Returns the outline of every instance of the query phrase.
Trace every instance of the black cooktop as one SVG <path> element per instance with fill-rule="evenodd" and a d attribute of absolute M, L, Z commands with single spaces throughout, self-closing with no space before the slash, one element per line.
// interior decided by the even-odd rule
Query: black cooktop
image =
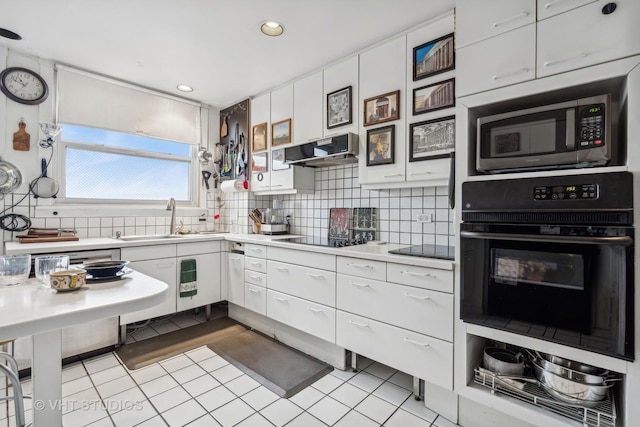
<path fill-rule="evenodd" d="M 454 260 L 454 255 L 455 247 L 436 245 L 424 244 L 426 245 L 418 245 L 397 249 L 387 251 L 392 254 L 404 255 L 433 258 L 450 260 Z"/>

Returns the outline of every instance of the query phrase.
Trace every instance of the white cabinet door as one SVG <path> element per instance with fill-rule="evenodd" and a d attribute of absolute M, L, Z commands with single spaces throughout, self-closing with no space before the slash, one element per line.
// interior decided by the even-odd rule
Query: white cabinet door
<path fill-rule="evenodd" d="M 460 97 L 521 82 L 535 78 L 536 24 L 531 24 L 508 33 L 456 50 L 456 96 Z"/>
<path fill-rule="evenodd" d="M 537 0 L 537 20 L 540 21 L 550 17 L 584 5 L 595 1 L 597 0 Z"/>
<path fill-rule="evenodd" d="M 323 75 L 321 70 L 293 83 L 294 87 L 294 91 L 293 138 L 292 143 L 297 144 L 320 139 L 323 134 L 323 101 L 322 97 L 323 93 Z"/>
<path fill-rule="evenodd" d="M 176 282 L 178 283 L 177 298 L 177 312 L 214 303 L 221 300 L 220 274 L 221 254 L 218 252 L 214 253 L 186 256 L 177 259 L 177 269 Z M 180 269 L 181 261 L 186 259 L 195 259 L 197 272 L 197 294 L 189 297 L 179 297 Z"/>
<path fill-rule="evenodd" d="M 266 298 L 267 292 L 264 287 L 246 283 L 245 286 L 245 308 L 253 311 L 266 316 Z"/>
<path fill-rule="evenodd" d="M 406 112 L 400 107 L 399 115 L 400 119 L 381 124 L 364 127 L 363 118 L 359 117 L 360 124 L 359 143 L 359 184 L 405 182 L 405 176 L 406 140 L 405 119 Z M 371 98 L 381 95 L 400 90 L 399 106 L 404 102 L 406 82 L 406 37 L 403 36 L 384 43 L 360 54 L 360 97 L 359 104 L 363 105 L 365 99 Z M 394 139 L 393 164 L 380 164 L 373 166 L 367 166 L 367 159 L 370 155 L 367 142 L 367 133 L 377 128 L 389 126 L 394 125 Z M 371 157 L 375 156 L 372 152 Z"/>
<path fill-rule="evenodd" d="M 228 270 L 227 274 L 228 278 L 228 282 L 226 285 L 228 288 L 227 300 L 237 305 L 244 306 L 244 281 L 245 255 L 234 253 L 228 253 L 227 257 L 228 265 Z"/>
<path fill-rule="evenodd" d="M 542 77 L 609 61 L 640 53 L 640 26 L 637 21 L 640 16 L 640 0 L 619 0 L 615 11 L 607 15 L 603 14 L 602 10 L 604 2 L 595 2 L 539 22 L 537 34 L 538 51 L 537 64 L 537 78 Z"/>
<path fill-rule="evenodd" d="M 267 290 L 267 317 L 271 318 L 285 324 L 290 325 L 298 329 L 335 344 L 336 322 L 336 310 L 332 308 L 303 299 L 271 290 Z"/>
<path fill-rule="evenodd" d="M 460 48 L 471 44 L 535 22 L 536 18 L 536 0 L 484 0 L 480 1 L 474 0 L 456 0 L 456 47 Z"/>
<path fill-rule="evenodd" d="M 250 113 L 252 130 L 249 140 L 251 144 L 251 153 L 263 151 L 267 150 L 270 145 L 271 131 L 271 92 L 251 99 L 251 106 Z M 251 191 L 266 191 L 270 189 L 270 166 L 267 171 L 262 173 L 254 172 L 251 173 Z M 264 136 L 264 142 L 257 149 L 253 145 L 254 138 L 253 131 L 253 127 L 266 122 L 266 130 Z M 258 141 L 262 141 L 262 137 L 258 136 Z M 268 162 L 272 161 L 269 154 Z M 265 148 L 261 148 L 263 144 Z"/>
<path fill-rule="evenodd" d="M 275 171 L 271 172 L 271 190 L 276 191 L 294 189 L 294 171 L 293 167 L 288 168 L 290 169 Z"/>
<path fill-rule="evenodd" d="M 125 314 L 120 316 L 120 324 L 122 325 L 149 319 L 177 312 L 176 311 L 176 296 L 177 292 L 176 279 L 176 257 L 162 259 L 148 260 L 129 262 L 128 267 L 168 284 L 169 288 L 162 303 L 146 309 L 135 312 Z"/>
<path fill-rule="evenodd" d="M 349 132 L 358 133 L 360 113 L 360 105 L 358 94 L 358 55 L 324 69 L 323 76 L 324 80 L 323 113 L 322 115 L 324 136 L 332 136 Z M 343 89 L 350 86 L 351 88 L 351 124 L 343 125 L 329 129 L 327 121 L 327 94 Z"/>
<path fill-rule="evenodd" d="M 271 101 L 270 116 L 272 124 L 293 117 L 293 84 L 290 84 L 271 91 Z"/>

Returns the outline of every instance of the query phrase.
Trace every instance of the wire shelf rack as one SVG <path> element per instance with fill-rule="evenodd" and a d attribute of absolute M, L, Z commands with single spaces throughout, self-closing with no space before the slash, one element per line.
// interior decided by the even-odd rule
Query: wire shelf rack
<path fill-rule="evenodd" d="M 497 393 L 509 396 L 566 417 L 572 420 L 580 422 L 586 427 L 615 427 L 616 423 L 616 410 L 615 403 L 610 390 L 607 395 L 607 398 L 592 408 L 565 403 L 554 399 L 547 394 L 540 385 L 533 382 L 525 382 L 522 390 L 516 388 L 494 375 L 482 372 L 477 367 L 474 371 L 474 382 L 482 386 L 490 389 L 492 393 Z"/>

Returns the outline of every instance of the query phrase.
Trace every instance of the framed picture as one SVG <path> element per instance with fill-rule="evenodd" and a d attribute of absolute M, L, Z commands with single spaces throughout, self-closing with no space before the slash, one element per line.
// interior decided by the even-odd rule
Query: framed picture
<path fill-rule="evenodd" d="M 338 246 L 340 242 L 345 242 L 351 238 L 351 208 L 330 208 L 329 227 L 328 234 L 329 246 Z"/>
<path fill-rule="evenodd" d="M 413 82 L 439 73 L 441 73 L 455 68 L 454 51 L 454 33 L 450 34 L 413 48 Z"/>
<path fill-rule="evenodd" d="M 291 142 L 291 118 L 276 122 L 272 124 L 272 146 L 274 146 L 289 143 Z"/>
<path fill-rule="evenodd" d="M 261 151 L 267 149 L 267 123 L 265 122 L 260 124 L 259 124 L 252 127 L 252 152 Z"/>
<path fill-rule="evenodd" d="M 327 95 L 327 127 L 328 129 L 352 123 L 351 105 L 352 91 L 352 87 L 350 86 L 328 94 Z"/>
<path fill-rule="evenodd" d="M 455 144 L 455 116 L 449 116 L 447 117 L 416 123 L 410 125 L 410 140 L 409 161 L 412 162 L 447 157 L 454 150 Z"/>
<path fill-rule="evenodd" d="M 290 165 L 285 163 L 285 152 L 284 148 L 279 148 L 281 149 L 276 149 L 272 150 L 272 171 L 285 170 L 290 168 Z"/>
<path fill-rule="evenodd" d="M 415 89 L 413 91 L 413 115 L 417 115 L 446 108 L 453 107 L 455 104 L 455 94 L 454 79 L 451 79 Z"/>
<path fill-rule="evenodd" d="M 268 152 L 262 152 L 260 153 L 252 153 L 252 157 L 251 168 L 252 173 L 264 172 L 268 172 Z"/>
<path fill-rule="evenodd" d="M 399 118 L 399 100 L 400 90 L 366 99 L 364 102 L 364 126 L 369 126 L 375 124 L 396 120 Z"/>
<path fill-rule="evenodd" d="M 367 166 L 371 166 L 387 164 L 394 164 L 395 138 L 395 125 L 391 125 L 389 126 L 383 127 L 367 131 Z"/>

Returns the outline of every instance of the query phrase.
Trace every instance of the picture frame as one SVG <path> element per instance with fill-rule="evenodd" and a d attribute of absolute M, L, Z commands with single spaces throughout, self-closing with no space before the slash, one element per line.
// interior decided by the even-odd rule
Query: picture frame
<path fill-rule="evenodd" d="M 366 126 L 382 123 L 399 119 L 400 101 L 400 90 L 380 95 L 366 99 L 364 101 L 363 115 L 364 115 L 363 125 Z"/>
<path fill-rule="evenodd" d="M 447 108 L 455 106 L 455 78 L 447 80 L 418 88 L 413 89 L 413 116 Z"/>
<path fill-rule="evenodd" d="M 266 122 L 258 124 L 252 127 L 252 152 L 255 152 L 265 150 L 268 148 L 267 132 L 267 123 Z"/>
<path fill-rule="evenodd" d="M 291 123 L 293 119 L 289 118 L 278 122 L 272 123 L 272 146 L 275 146 L 284 144 L 291 143 Z"/>
<path fill-rule="evenodd" d="M 422 79 L 451 70 L 455 68 L 454 37 L 454 33 L 452 33 L 433 40 L 413 48 L 413 82 Z"/>
<path fill-rule="evenodd" d="M 455 147 L 455 115 L 435 119 L 411 124 L 410 126 L 409 153 L 409 162 L 413 162 L 448 157 Z"/>
<path fill-rule="evenodd" d="M 271 153 L 272 155 L 272 171 L 285 170 L 290 168 L 289 164 L 285 163 L 285 151 L 284 147 L 279 149 L 273 149 Z"/>
<path fill-rule="evenodd" d="M 394 164 L 395 140 L 395 125 L 390 125 L 388 126 L 367 130 L 367 141 L 366 145 L 367 149 L 366 166 L 372 166 L 390 164 Z"/>
<path fill-rule="evenodd" d="M 343 126 L 352 123 L 352 86 L 349 86 L 327 94 L 327 129 Z"/>
<path fill-rule="evenodd" d="M 268 172 L 268 152 L 264 152 L 256 153 L 252 153 L 251 170 L 252 173 L 257 173 Z"/>

